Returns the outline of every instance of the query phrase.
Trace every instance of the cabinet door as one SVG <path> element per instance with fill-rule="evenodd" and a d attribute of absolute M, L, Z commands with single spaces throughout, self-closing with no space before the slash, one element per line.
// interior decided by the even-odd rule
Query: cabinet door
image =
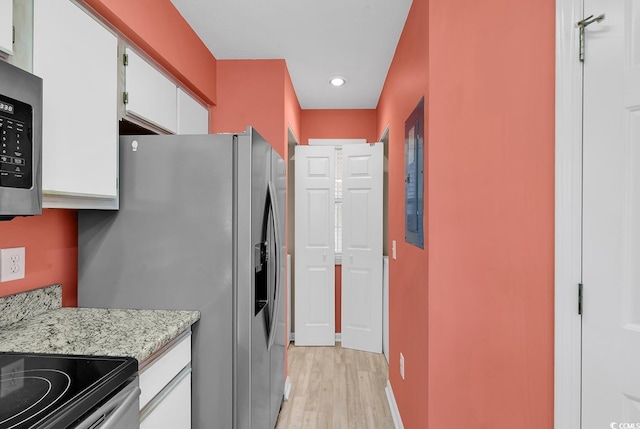
<path fill-rule="evenodd" d="M 168 345 L 169 349 L 164 352 L 150 364 L 143 362 L 140 375 L 140 385 L 141 429 L 191 428 L 191 333 L 180 340 L 176 339 L 177 343 Z"/>
<path fill-rule="evenodd" d="M 208 109 L 204 107 L 183 90 L 178 87 L 178 134 L 209 134 L 209 113 Z"/>
<path fill-rule="evenodd" d="M 125 84 L 128 100 L 126 106 L 126 114 L 159 127 L 172 133 L 177 133 L 177 86 L 143 58 L 132 50 L 127 48 L 128 63 L 126 67 Z"/>
<path fill-rule="evenodd" d="M 42 178 L 44 194 L 111 199 L 117 198 L 118 147 L 117 86 L 117 37 L 70 0 L 35 1 L 34 8 L 34 48 L 33 57 L 34 73 L 43 79 L 43 159 Z"/>
<path fill-rule="evenodd" d="M 140 421 L 140 429 L 162 429 L 191 428 L 191 374 L 186 374 L 172 389 L 167 391 L 160 402 L 154 405 L 154 410 Z"/>
<path fill-rule="evenodd" d="M 181 340 L 173 347 L 161 355 L 158 359 L 148 366 L 144 366 L 140 371 L 140 388 L 142 392 L 140 398 L 140 407 L 143 408 L 157 396 L 171 381 L 178 374 L 191 363 L 191 334 Z"/>
<path fill-rule="evenodd" d="M 0 52 L 6 54 L 11 55 L 13 52 L 13 0 L 0 0 Z"/>

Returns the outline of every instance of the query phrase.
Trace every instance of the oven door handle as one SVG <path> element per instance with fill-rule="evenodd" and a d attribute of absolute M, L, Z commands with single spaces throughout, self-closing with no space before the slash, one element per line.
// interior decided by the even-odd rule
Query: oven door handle
<path fill-rule="evenodd" d="M 74 429 L 117 429 L 123 415 L 128 411 L 131 405 L 138 400 L 141 391 L 137 383 L 125 389 L 98 409 L 92 415 L 85 419 Z"/>

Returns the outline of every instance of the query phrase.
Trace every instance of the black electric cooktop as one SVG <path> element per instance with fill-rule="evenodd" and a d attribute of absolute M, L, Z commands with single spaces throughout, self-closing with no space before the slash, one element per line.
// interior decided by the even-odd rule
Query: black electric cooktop
<path fill-rule="evenodd" d="M 55 429 L 66 428 L 120 388 L 130 377 L 134 376 L 139 367 L 136 359 L 123 357 L 100 357 L 14 353 L 0 353 L 0 429 L 23 429 L 30 428 Z"/>

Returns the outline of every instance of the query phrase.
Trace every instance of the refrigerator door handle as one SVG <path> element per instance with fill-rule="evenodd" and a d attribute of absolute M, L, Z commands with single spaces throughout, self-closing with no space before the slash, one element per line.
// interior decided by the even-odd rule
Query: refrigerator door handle
<path fill-rule="evenodd" d="M 276 256 L 274 265 L 276 268 L 276 276 L 275 287 L 276 289 L 273 315 L 270 326 L 268 345 L 268 350 L 270 350 L 275 340 L 275 335 L 277 331 L 277 325 L 280 309 L 280 296 L 282 292 L 282 287 L 280 287 L 281 275 L 282 275 L 280 267 L 281 261 L 280 248 L 281 244 L 280 227 L 279 222 L 280 216 L 278 209 L 276 197 L 273 182 L 270 180 L 268 184 L 268 189 L 271 208 L 273 215 L 275 238 L 273 245 L 275 246 L 275 250 L 274 255 Z"/>

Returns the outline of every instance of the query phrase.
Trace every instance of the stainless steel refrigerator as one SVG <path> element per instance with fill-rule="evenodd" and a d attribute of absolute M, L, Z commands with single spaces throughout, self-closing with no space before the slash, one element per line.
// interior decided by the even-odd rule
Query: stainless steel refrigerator
<path fill-rule="evenodd" d="M 193 326 L 192 427 L 196 429 L 215 428 L 257 429 L 274 427 L 283 396 L 285 343 L 284 258 L 285 162 L 260 134 L 250 127 L 246 133 L 187 136 L 127 136 L 120 139 L 120 211 L 80 210 L 78 214 L 79 307 L 154 309 L 192 309 L 201 311 L 201 320 Z"/>

